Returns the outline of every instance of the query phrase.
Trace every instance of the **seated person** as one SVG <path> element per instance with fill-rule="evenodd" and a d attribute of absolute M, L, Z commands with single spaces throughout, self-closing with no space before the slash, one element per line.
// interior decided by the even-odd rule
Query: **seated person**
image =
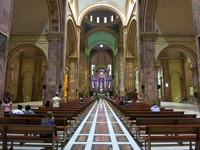
<path fill-rule="evenodd" d="M 116 102 L 116 99 L 114 97 L 113 102 Z"/>
<path fill-rule="evenodd" d="M 136 100 L 135 104 L 136 103 L 140 103 L 140 100 Z"/>
<path fill-rule="evenodd" d="M 83 104 L 84 103 L 82 98 L 80 98 L 80 100 L 79 104 Z"/>
<path fill-rule="evenodd" d="M 122 99 L 119 104 L 120 105 L 124 105 L 124 103 Z"/>
<path fill-rule="evenodd" d="M 48 111 L 45 116 L 46 117 L 42 119 L 42 121 L 41 125 L 48 126 L 54 125 L 55 121 L 54 120 L 53 113 L 50 111 Z M 52 137 L 52 134 L 40 134 L 40 137 Z"/>
<path fill-rule="evenodd" d="M 156 112 L 160 111 L 160 109 L 156 104 L 152 104 L 154 105 L 150 108 L 150 111 L 156 111 Z"/>
<path fill-rule="evenodd" d="M 31 110 L 31 106 L 30 105 L 26 105 L 25 108 L 24 114 L 36 114 Z"/>
<path fill-rule="evenodd" d="M 23 106 L 22 105 L 18 105 L 18 109 L 14 111 L 13 110 L 13 114 L 24 114 L 23 110 L 22 112 L 22 108 Z"/>
<path fill-rule="evenodd" d="M 124 107 L 129 107 L 131 106 L 127 103 L 129 102 L 125 102 Z"/>
<path fill-rule="evenodd" d="M 128 99 L 127 103 L 128 101 L 128 103 L 132 103 L 132 100 Z"/>

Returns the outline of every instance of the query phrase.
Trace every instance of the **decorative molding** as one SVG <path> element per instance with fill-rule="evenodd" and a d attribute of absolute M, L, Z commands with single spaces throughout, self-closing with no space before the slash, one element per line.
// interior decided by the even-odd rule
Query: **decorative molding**
<path fill-rule="evenodd" d="M 156 32 L 141 32 L 142 39 L 144 40 L 148 40 L 155 41 L 157 39 L 158 35 Z"/>
<path fill-rule="evenodd" d="M 125 58 L 127 61 L 136 59 L 138 59 L 134 56 L 131 57 L 127 57 Z"/>
<path fill-rule="evenodd" d="M 128 30 L 128 26 L 123 26 L 122 30 L 123 28 L 123 32 L 127 32 Z"/>
<path fill-rule="evenodd" d="M 61 32 L 47 32 L 46 35 L 46 37 L 48 41 L 55 40 L 56 41 L 57 40 L 58 41 L 62 39 L 63 35 L 63 33 Z"/>
<path fill-rule="evenodd" d="M 70 56 L 67 58 L 71 61 L 77 61 L 78 59 L 79 58 L 74 56 Z"/>

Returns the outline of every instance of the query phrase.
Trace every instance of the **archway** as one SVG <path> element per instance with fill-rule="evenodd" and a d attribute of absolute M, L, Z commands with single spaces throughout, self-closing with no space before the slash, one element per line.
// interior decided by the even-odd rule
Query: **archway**
<path fill-rule="evenodd" d="M 159 54 L 157 59 L 157 63 L 159 78 L 159 82 L 158 88 L 162 90 L 160 92 L 161 100 L 166 101 L 171 101 L 176 102 L 183 101 L 187 101 L 191 100 L 191 95 L 193 98 L 198 91 L 196 87 L 198 87 L 198 72 L 196 67 L 197 65 L 196 60 L 197 60 L 196 56 L 193 51 L 186 47 L 181 45 L 170 45 L 162 50 Z M 190 92 L 192 91 L 193 93 Z"/>
<path fill-rule="evenodd" d="M 33 45 L 22 45 L 18 47 L 17 47 L 11 51 L 8 55 L 7 69 L 6 80 L 5 96 L 9 96 L 14 102 L 27 101 L 37 101 L 42 100 L 42 99 L 44 95 L 45 86 L 43 86 L 45 83 L 46 61 L 46 57 L 42 50 L 39 48 Z"/>

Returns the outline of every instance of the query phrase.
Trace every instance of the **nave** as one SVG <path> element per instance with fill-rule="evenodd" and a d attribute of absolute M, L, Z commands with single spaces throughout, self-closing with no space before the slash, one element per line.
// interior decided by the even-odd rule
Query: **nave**
<path fill-rule="evenodd" d="M 112 150 L 119 149 L 131 149 L 131 148 L 135 150 L 139 146 L 135 142 L 119 119 L 110 107 L 105 100 L 100 99 L 100 102 L 95 104 L 83 120 L 70 140 L 64 147 L 59 144 L 59 150 L 64 149 L 64 150 L 79 149 L 83 149 L 87 150 L 94 149 L 114 149 Z M 192 104 L 181 103 L 161 102 L 161 106 L 170 109 L 174 109 L 174 111 L 185 111 L 185 114 L 197 114 L 199 118 L 199 107 Z M 153 143 L 152 150 L 188 150 L 188 145 L 184 146 L 178 146 L 177 143 L 170 143 L 163 147 L 163 143 Z M 21 146 L 15 143 L 15 150 L 34 150 L 47 149 L 40 143 L 36 144 L 30 143 L 25 144 Z M 17 109 L 17 104 L 25 105 L 30 104 L 33 109 L 42 106 L 42 101 L 36 101 L 38 102 L 16 103 L 13 104 L 13 110 Z"/>
<path fill-rule="evenodd" d="M 140 150 L 140 148 L 135 141 L 131 136 L 122 123 L 104 99 L 100 99 L 99 103 L 96 103 L 94 106 L 85 118 L 68 143 L 63 150 L 112 150 L 110 149 L 117 150 Z"/>

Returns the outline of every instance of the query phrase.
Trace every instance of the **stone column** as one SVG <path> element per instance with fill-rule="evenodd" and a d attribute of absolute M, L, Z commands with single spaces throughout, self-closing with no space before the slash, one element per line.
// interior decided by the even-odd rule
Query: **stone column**
<path fill-rule="evenodd" d="M 198 96 L 198 91 L 199 87 L 198 80 L 198 68 L 199 67 L 195 66 L 191 68 L 192 74 L 193 87 L 194 91 L 193 90 L 194 94 L 194 98 L 197 98 Z"/>
<path fill-rule="evenodd" d="M 181 83 L 181 101 L 186 100 L 187 100 L 187 95 L 186 92 L 187 94 L 186 89 L 186 83 L 185 79 L 186 81 L 185 76 L 185 60 L 184 55 L 182 52 L 181 54 L 183 58 L 181 58 L 181 70 L 182 74 Z"/>
<path fill-rule="evenodd" d="M 7 67 L 7 56 L 8 52 L 7 50 L 9 42 L 10 31 L 12 16 L 13 6 L 14 0 L 0 0 L 0 34 L 2 34 L 0 41 L 1 45 L 0 54 L 0 99 L 3 99 L 5 91 L 6 71 Z"/>
<path fill-rule="evenodd" d="M 163 73 L 163 87 L 162 85 L 164 92 L 163 90 L 164 94 L 164 101 L 172 101 L 171 92 L 171 79 L 169 73 L 169 60 L 167 59 L 162 59 L 161 62 Z M 168 87 L 166 87 L 166 83 L 168 83 Z"/>
<path fill-rule="evenodd" d="M 126 85 L 127 93 L 131 93 L 135 91 L 135 79 L 134 81 L 135 76 L 134 69 L 135 71 L 134 64 L 134 58 L 130 57 L 127 57 L 126 60 L 126 83 L 127 83 Z"/>
<path fill-rule="evenodd" d="M 90 60 L 90 56 L 87 56 L 87 72 L 88 76 L 87 74 L 88 82 L 88 84 L 87 88 L 88 96 L 90 96 L 91 82 L 91 76 L 92 78 L 91 73 L 91 67 Z"/>
<path fill-rule="evenodd" d="M 62 50 L 62 41 L 63 33 L 59 32 L 50 32 L 46 34 L 47 38 L 48 42 L 49 40 L 48 57 L 47 63 L 46 80 L 46 86 L 45 95 L 45 99 L 52 100 L 53 97 L 55 96 L 56 92 L 61 92 L 59 86 L 60 88 L 60 84 L 64 89 L 64 82 L 62 81 L 63 79 L 65 69 L 63 68 L 64 66 L 62 61 L 63 59 L 61 58 L 65 56 L 62 55 L 63 48 Z M 64 96 L 63 92 L 58 96 L 62 97 Z"/>
<path fill-rule="evenodd" d="M 35 61 L 35 67 L 33 81 L 32 96 L 31 100 L 34 101 L 39 101 L 42 93 L 40 93 L 41 91 L 41 63 L 42 59 L 40 58 L 36 58 Z"/>
<path fill-rule="evenodd" d="M 77 70 L 77 59 L 79 58 L 75 57 L 69 57 L 70 62 L 69 67 L 69 86 L 68 99 L 69 101 L 74 100 L 77 96 L 78 91 L 76 91 L 76 80 L 77 76 L 76 72 L 77 74 L 76 68 Z"/>
<path fill-rule="evenodd" d="M 79 64 L 79 92 L 84 94 L 85 88 L 85 44 L 82 44 L 80 47 L 80 55 L 79 59 L 80 57 Z"/>
<path fill-rule="evenodd" d="M 23 89 L 22 90 L 23 87 L 23 83 L 22 70 L 21 72 L 22 68 L 22 65 L 21 67 L 22 61 L 21 57 L 20 59 L 19 57 L 19 68 L 18 81 L 17 96 L 17 102 L 19 102 L 23 101 L 23 93 L 22 95 Z"/>
<path fill-rule="evenodd" d="M 119 61 L 118 66 L 118 85 L 119 95 L 121 96 L 125 96 L 124 81 L 124 69 L 125 71 L 124 66 L 125 68 L 124 63 L 124 53 L 123 44 L 119 44 L 118 49 L 118 63 Z"/>
<path fill-rule="evenodd" d="M 13 69 L 14 69 L 12 65 L 7 65 L 6 79 L 5 93 L 5 96 L 10 96 L 10 91 L 11 83 L 12 73 Z"/>
<path fill-rule="evenodd" d="M 141 32 L 142 38 L 140 42 L 139 61 L 139 65 L 140 75 L 142 98 L 145 104 L 146 103 L 151 105 L 154 103 L 158 105 L 160 105 L 159 99 L 158 96 L 158 91 L 157 87 L 158 83 L 157 72 L 156 64 L 155 45 L 155 41 L 156 33 L 151 33 L 153 32 L 147 33 L 149 32 L 143 32 L 142 34 Z"/>
<path fill-rule="evenodd" d="M 194 29 L 196 42 L 197 50 L 198 66 L 197 65 L 198 69 L 198 75 L 199 73 L 198 77 L 199 79 L 200 73 L 200 18 L 199 20 L 200 12 L 200 1 L 198 0 L 192 0 L 193 13 Z M 198 96 L 200 99 L 200 89 L 198 89 Z M 200 87 L 200 80 L 198 80 L 198 87 Z"/>

